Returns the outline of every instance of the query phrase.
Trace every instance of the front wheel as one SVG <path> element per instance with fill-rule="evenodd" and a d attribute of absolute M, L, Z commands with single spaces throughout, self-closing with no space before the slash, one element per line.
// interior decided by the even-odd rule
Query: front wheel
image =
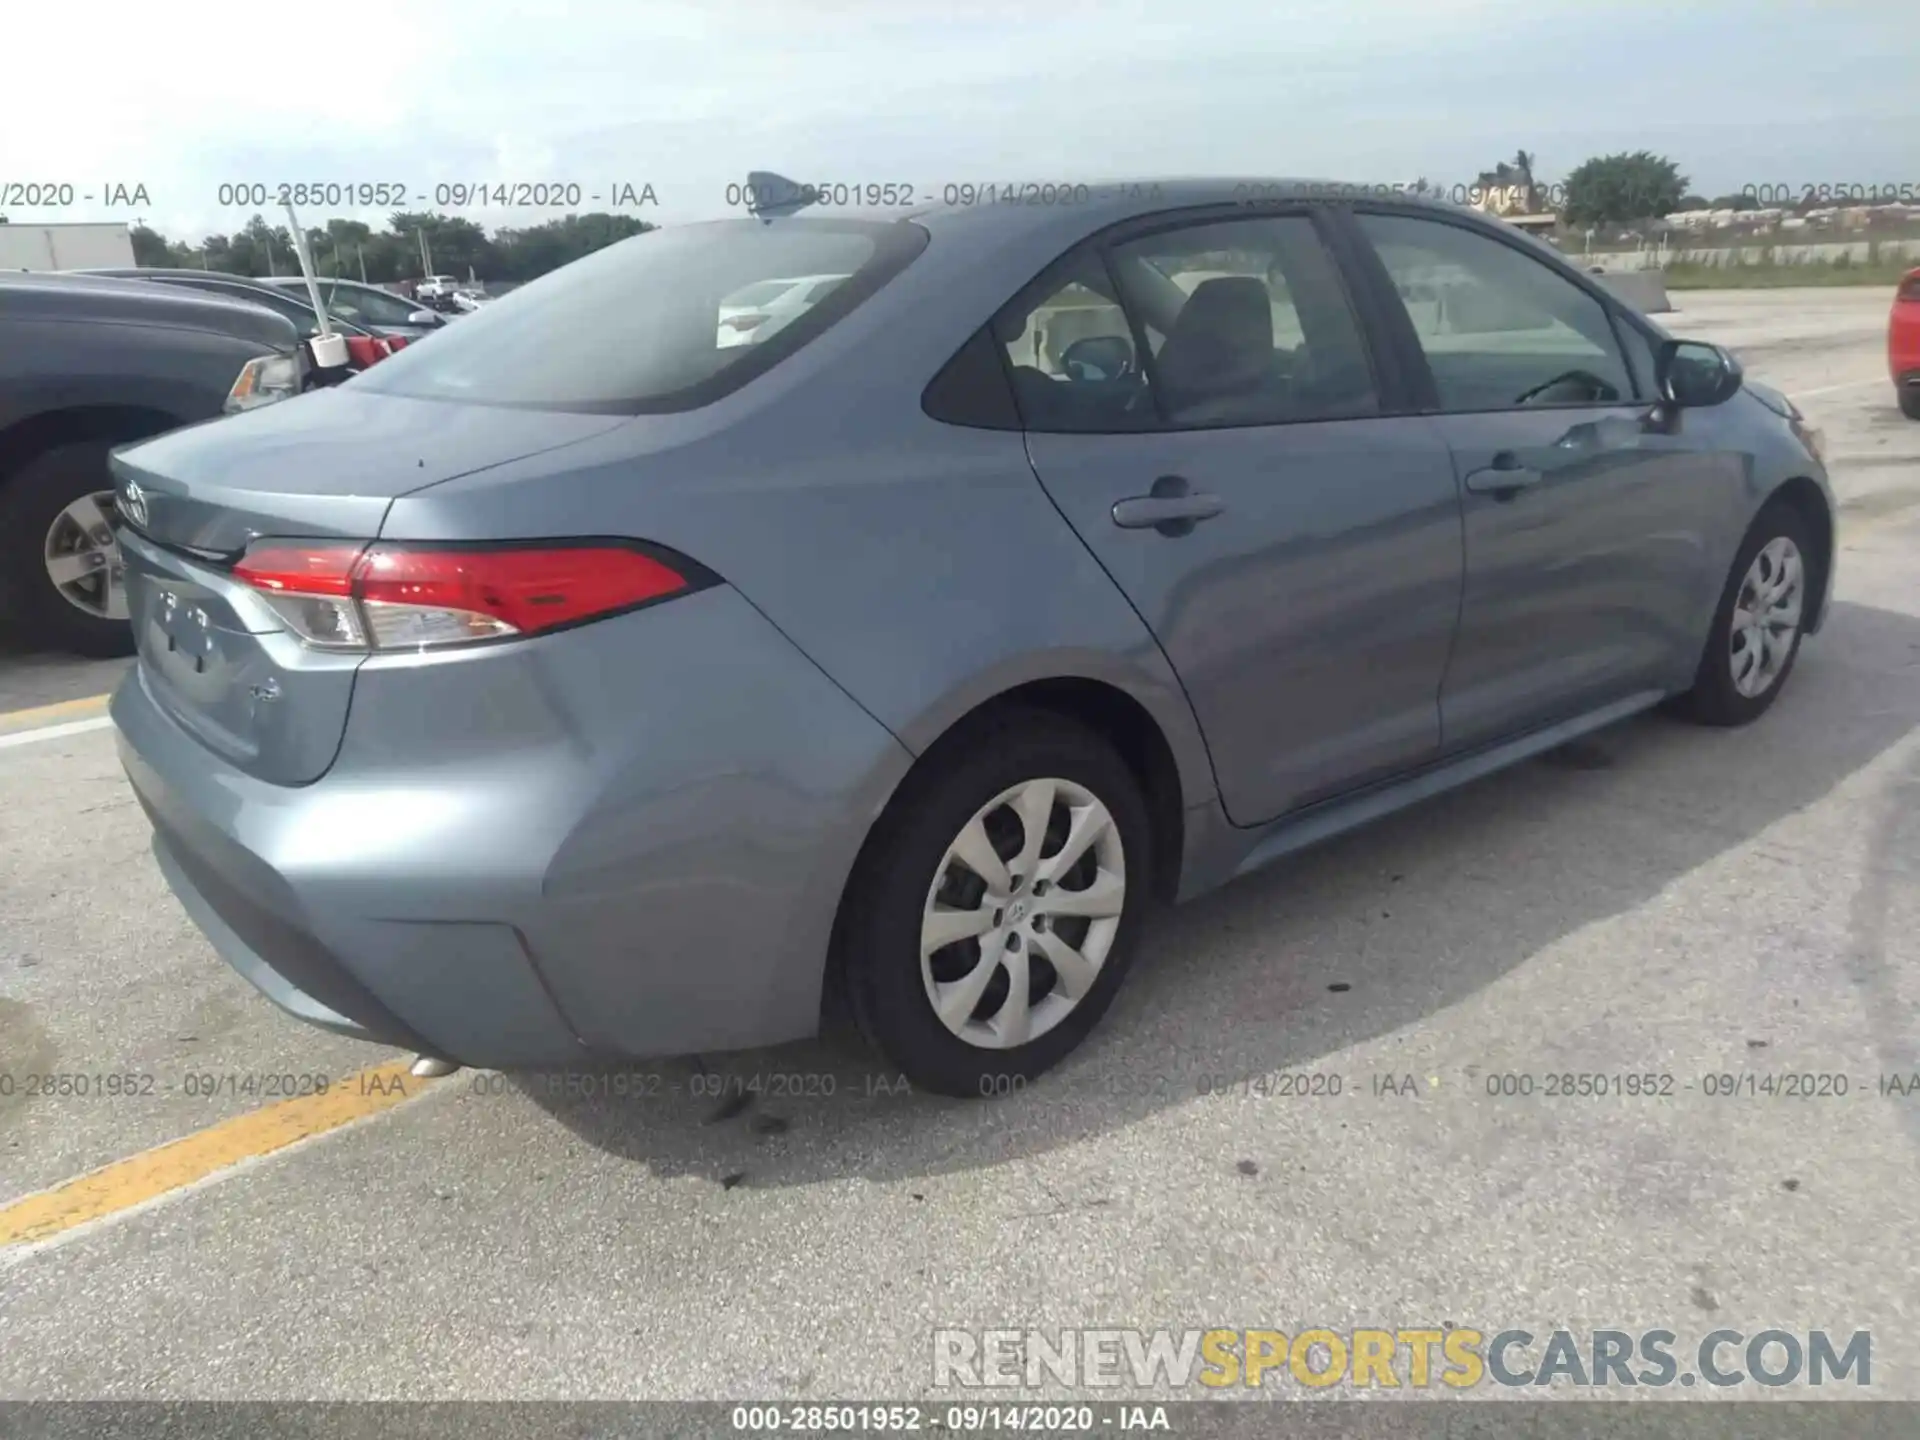
<path fill-rule="evenodd" d="M 1808 603 L 1811 549 L 1804 522 L 1790 505 L 1775 502 L 1761 511 L 1737 554 L 1691 689 L 1679 699 L 1679 711 L 1697 723 L 1737 727 L 1758 718 L 1774 703 L 1797 658 Z"/>
<path fill-rule="evenodd" d="M 1093 1028 L 1121 984 L 1151 887 L 1152 837 L 1139 783 L 1118 753 L 1096 732 L 1049 713 L 1005 715 L 923 758 L 928 771 L 909 780 L 870 840 L 845 896 L 844 963 L 853 1012 L 868 1038 L 915 1087 L 961 1097 L 1006 1093 L 1037 1077 L 1071 1052 Z"/>

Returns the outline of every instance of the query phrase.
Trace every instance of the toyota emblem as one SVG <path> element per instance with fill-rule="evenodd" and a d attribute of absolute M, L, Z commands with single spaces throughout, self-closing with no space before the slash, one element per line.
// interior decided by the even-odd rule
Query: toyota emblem
<path fill-rule="evenodd" d="M 124 485 L 119 508 L 129 522 L 136 527 L 144 528 L 148 522 L 148 512 L 145 493 L 136 481 L 129 480 Z"/>

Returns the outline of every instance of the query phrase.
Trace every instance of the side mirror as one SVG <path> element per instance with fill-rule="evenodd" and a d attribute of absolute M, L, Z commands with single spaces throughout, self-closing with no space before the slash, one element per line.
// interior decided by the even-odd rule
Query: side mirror
<path fill-rule="evenodd" d="M 1730 352 L 1717 345 L 1699 341 L 1669 340 L 1662 345 L 1656 361 L 1656 381 L 1659 394 L 1669 403 L 1679 408 L 1702 408 L 1720 405 L 1731 399 L 1741 388 L 1744 378 L 1741 364 Z"/>
<path fill-rule="evenodd" d="M 1071 379 L 1078 381 L 1108 381 L 1120 378 L 1131 370 L 1134 360 L 1133 345 L 1124 336 L 1087 336 L 1068 345 L 1061 355 L 1062 368 Z"/>
<path fill-rule="evenodd" d="M 409 314 L 406 323 L 417 326 L 432 326 L 442 323 L 441 317 L 432 310 L 420 309 Z"/>

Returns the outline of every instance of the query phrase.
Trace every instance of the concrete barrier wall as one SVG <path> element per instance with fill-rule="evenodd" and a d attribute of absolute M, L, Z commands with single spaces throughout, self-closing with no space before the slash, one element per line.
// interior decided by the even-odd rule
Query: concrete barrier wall
<path fill-rule="evenodd" d="M 1870 241 L 1792 244 L 1746 244 L 1735 246 L 1671 246 L 1663 252 L 1657 246 L 1635 251 L 1582 253 L 1568 248 L 1567 257 L 1582 265 L 1603 265 L 1611 271 L 1635 270 L 1683 263 L 1712 266 L 1770 263 L 1780 265 L 1814 262 L 1832 263 L 1843 258 L 1854 264 L 1864 264 L 1875 258 L 1881 261 L 1920 264 L 1920 240 L 1889 240 Z"/>
<path fill-rule="evenodd" d="M 1595 277 L 1618 297 L 1645 314 L 1669 313 L 1673 308 L 1669 299 L 1663 272 L 1655 269 L 1637 269 L 1633 270 L 1605 272 Z"/>

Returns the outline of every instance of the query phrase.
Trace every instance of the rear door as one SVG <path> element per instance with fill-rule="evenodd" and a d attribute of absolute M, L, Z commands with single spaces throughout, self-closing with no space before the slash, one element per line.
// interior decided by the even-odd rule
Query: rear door
<path fill-rule="evenodd" d="M 1698 656 L 1697 620 L 1716 585 L 1711 548 L 1731 456 L 1717 453 L 1697 428 L 1655 411 L 1643 365 L 1630 365 L 1606 302 L 1512 240 L 1468 222 L 1361 207 L 1355 223 L 1378 260 L 1384 300 L 1403 334 L 1425 407 L 1434 411 L 1462 484 L 1467 572 L 1459 635 L 1440 698 L 1446 747 L 1467 748 L 1653 689 L 1684 683 Z"/>
<path fill-rule="evenodd" d="M 1050 496 L 1141 614 L 1182 679 L 1206 738 L 1227 812 L 1243 826 L 1433 757 L 1439 744 L 1438 691 L 1458 610 L 1462 573 L 1459 503 L 1447 448 L 1429 421 L 1394 410 L 1313 211 L 1240 211 L 1207 220 L 1128 227 L 1066 258 L 1034 283 L 994 323 L 1012 370 L 1035 470 Z"/>

